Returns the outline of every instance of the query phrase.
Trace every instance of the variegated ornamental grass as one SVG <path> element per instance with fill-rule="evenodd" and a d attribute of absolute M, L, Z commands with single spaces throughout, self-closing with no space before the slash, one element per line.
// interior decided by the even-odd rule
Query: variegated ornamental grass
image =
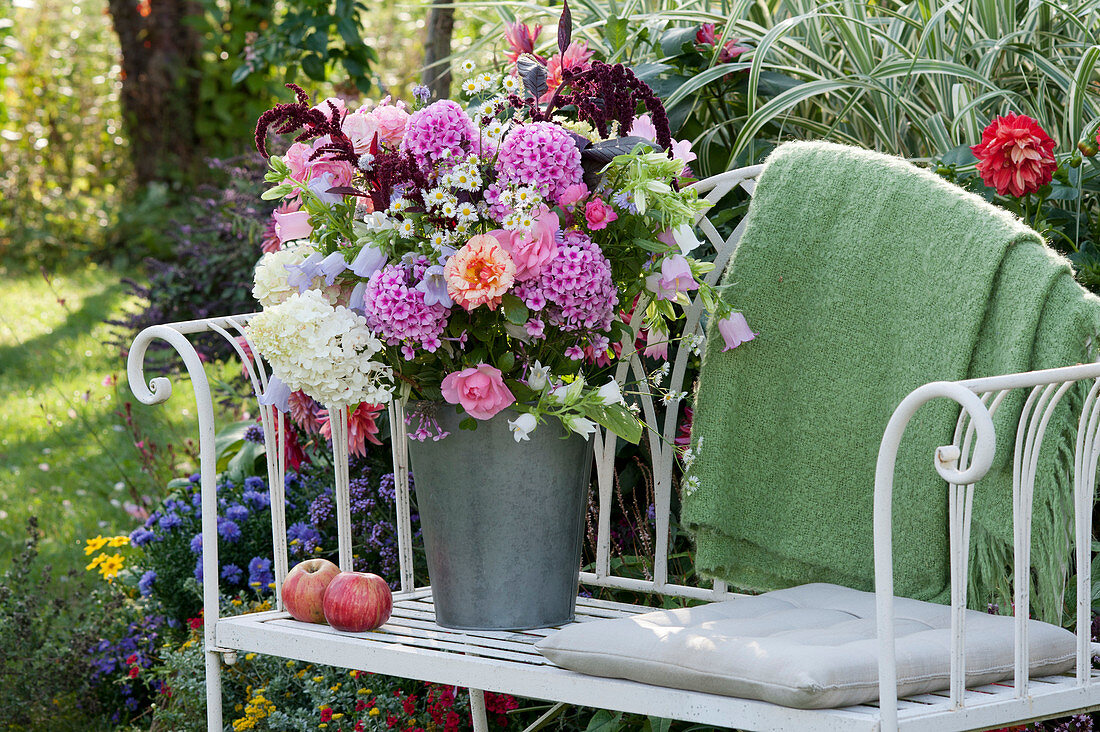
<path fill-rule="evenodd" d="M 671 114 L 686 104 L 699 132 L 695 150 L 714 168 L 757 162 L 777 138 L 827 138 L 918 159 L 932 159 L 960 145 L 976 143 L 989 118 L 1012 110 L 1033 117 L 1065 148 L 1071 147 L 1100 122 L 1100 105 L 1095 78 L 1100 52 L 1100 1 L 1058 3 L 1049 1 L 955 0 L 856 2 L 850 0 L 822 3 L 811 0 L 659 1 L 630 0 L 613 5 L 592 0 L 578 0 L 573 9 L 579 32 L 610 59 L 664 63 L 680 52 L 679 40 L 691 41 L 693 37 L 675 29 L 715 23 L 719 42 L 712 46 L 714 62 L 727 39 L 749 48 L 728 63 L 713 65 L 674 86 L 664 97 Z M 552 11 L 529 4 L 480 3 L 497 10 L 503 18 L 550 24 Z M 741 85 L 745 81 L 742 104 L 715 104 L 714 85 Z M 768 74 L 780 74 L 796 81 L 768 90 Z M 701 169 L 703 176 L 719 170 Z"/>

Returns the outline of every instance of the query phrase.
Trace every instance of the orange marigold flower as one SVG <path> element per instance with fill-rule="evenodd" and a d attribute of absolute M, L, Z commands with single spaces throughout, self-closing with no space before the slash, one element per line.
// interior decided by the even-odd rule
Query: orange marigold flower
<path fill-rule="evenodd" d="M 491 310 L 496 310 L 504 293 L 514 284 L 515 264 L 510 255 L 500 245 L 496 238 L 490 235 L 483 234 L 474 236 L 446 262 L 444 270 L 448 293 L 452 300 L 469 312 L 484 303 Z"/>
<path fill-rule="evenodd" d="M 995 119 L 984 129 L 981 143 L 970 148 L 978 160 L 977 169 L 986 185 L 994 187 L 1000 195 L 1010 194 L 1015 197 L 1022 197 L 1037 190 L 1050 182 L 1057 165 L 1053 155 L 1054 141 L 1035 120 L 1027 116 L 1012 113 Z"/>

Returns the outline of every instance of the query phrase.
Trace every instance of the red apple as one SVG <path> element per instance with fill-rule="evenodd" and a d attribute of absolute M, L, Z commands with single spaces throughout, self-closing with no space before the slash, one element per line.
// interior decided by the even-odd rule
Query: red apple
<path fill-rule="evenodd" d="M 393 604 L 392 592 L 386 582 L 379 576 L 371 573 L 357 572 L 340 572 L 329 584 L 323 599 L 323 609 L 325 620 L 335 629 L 348 632 L 361 632 L 374 629 L 384 624 L 390 616 Z"/>
<path fill-rule="evenodd" d="M 326 590 L 331 581 L 341 573 L 339 567 L 330 561 L 320 558 L 313 558 L 298 563 L 288 574 L 281 588 L 281 596 L 286 609 L 296 620 L 320 624 L 325 622 L 323 603 Z"/>

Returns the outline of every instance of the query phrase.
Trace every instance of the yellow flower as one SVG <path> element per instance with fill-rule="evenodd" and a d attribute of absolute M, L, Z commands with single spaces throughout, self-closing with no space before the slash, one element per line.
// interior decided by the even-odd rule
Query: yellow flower
<path fill-rule="evenodd" d="M 103 554 L 99 554 L 95 559 L 93 559 L 91 563 L 86 566 L 86 570 L 92 570 L 94 569 L 105 561 L 107 557 Z"/>
<path fill-rule="evenodd" d="M 246 661 L 250 661 L 254 659 L 256 655 L 254 652 L 248 652 L 250 653 L 246 653 L 245 658 Z"/>
<path fill-rule="evenodd" d="M 370 694 L 371 690 L 369 689 L 362 688 L 358 689 L 357 694 Z"/>
<path fill-rule="evenodd" d="M 244 708 L 243 704 L 238 702 L 235 706 L 234 710 L 239 712 L 240 711 Z"/>
<path fill-rule="evenodd" d="M 288 668 L 292 668 L 296 665 L 296 661 L 292 659 L 288 660 L 287 659 L 286 665 Z"/>
<path fill-rule="evenodd" d="M 368 711 L 369 716 L 377 716 L 381 714 L 380 708 L 376 707 L 372 707 L 374 708 L 371 708 L 369 712 Z"/>
<path fill-rule="evenodd" d="M 343 712 L 337 712 L 332 715 L 332 720 L 337 720 L 345 716 Z"/>
<path fill-rule="evenodd" d="M 337 682 L 334 686 L 330 687 L 330 691 L 331 691 L 335 692 L 339 690 L 341 686 L 341 683 Z"/>
<path fill-rule="evenodd" d="M 124 563 L 124 559 L 121 554 L 115 554 L 106 558 L 99 567 L 99 572 L 104 578 L 109 580 L 114 578 L 122 568 Z"/>
<path fill-rule="evenodd" d="M 121 535 L 110 538 L 107 543 L 108 547 L 116 548 L 128 545 L 130 542 L 129 536 Z"/>
<path fill-rule="evenodd" d="M 98 534 L 97 537 L 86 541 L 86 546 L 84 550 L 86 555 L 91 555 L 105 546 L 110 540 Z"/>
<path fill-rule="evenodd" d="M 237 606 L 241 606 L 243 602 L 239 599 L 234 599 L 232 600 L 231 601 L 232 605 Z"/>
<path fill-rule="evenodd" d="M 312 677 L 312 681 L 316 683 L 321 683 L 319 682 L 323 681 L 323 676 L 317 675 L 319 676 L 316 676 Z"/>

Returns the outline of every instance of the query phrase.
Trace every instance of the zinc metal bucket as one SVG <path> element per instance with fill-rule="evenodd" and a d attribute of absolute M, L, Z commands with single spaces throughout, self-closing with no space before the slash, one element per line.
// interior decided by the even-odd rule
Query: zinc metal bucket
<path fill-rule="evenodd" d="M 440 441 L 409 442 L 409 452 L 437 622 L 444 627 L 466 630 L 520 630 L 560 625 L 573 620 L 578 586 L 585 511 L 592 458 L 592 439 L 566 433 L 557 419 L 549 419 L 530 434 L 529 441 L 516 442 L 506 422 L 519 416 L 509 408 L 487 421 L 478 421 L 476 431 L 458 429 L 465 416 L 448 404 L 440 404 L 434 414 L 440 427 L 451 434 Z"/>

